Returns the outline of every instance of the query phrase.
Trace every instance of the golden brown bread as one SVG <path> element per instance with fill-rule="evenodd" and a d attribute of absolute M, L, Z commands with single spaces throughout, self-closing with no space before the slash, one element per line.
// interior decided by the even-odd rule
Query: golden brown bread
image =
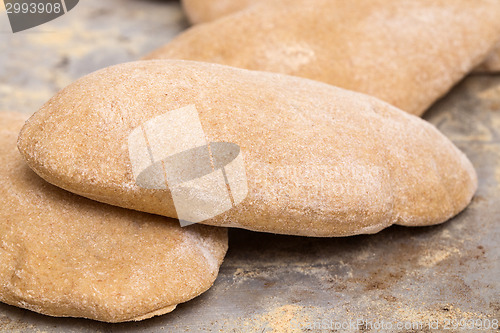
<path fill-rule="evenodd" d="M 242 10 L 244 10 L 258 3 L 271 2 L 279 3 L 283 6 L 290 6 L 291 0 L 214 0 L 210 1 L 202 0 L 182 0 L 182 4 L 185 12 L 191 23 L 196 24 L 210 22 L 220 18 Z M 500 42 L 494 51 L 490 53 L 484 62 L 477 67 L 474 71 L 477 72 L 500 72 Z M 358 2 L 359 5 L 364 5 L 364 2 Z"/>
<path fill-rule="evenodd" d="M 18 134 L 27 117 L 17 113 L 0 112 L 0 301 L 51 316 L 81 317 L 110 322 L 118 322 L 144 319 L 174 310 L 177 304 L 190 300 L 208 289 L 214 281 L 227 248 L 227 229 L 198 225 L 182 229 L 175 220 L 106 205 L 80 197 L 55 187 L 42 179 L 29 169 L 16 148 Z"/>
<path fill-rule="evenodd" d="M 366 0 L 361 7 L 358 1 L 331 0 L 288 0 L 286 7 L 279 1 L 258 3 L 244 10 L 212 22 L 193 27 L 165 46 L 148 55 L 144 59 L 182 59 L 211 62 L 248 69 L 283 73 L 312 79 L 377 97 L 409 113 L 420 115 L 434 102 L 448 91 L 451 87 L 485 59 L 500 37 L 500 7 L 497 0 L 419 0 Z"/>
<path fill-rule="evenodd" d="M 61 91 L 29 119 L 19 136 L 18 147 L 29 165 L 40 175 L 53 184 L 93 199 L 120 206 L 167 216 L 177 216 L 169 190 L 147 190 L 136 185 L 127 145 L 128 135 L 140 125 L 156 116 L 190 105 L 195 105 L 207 138 L 212 141 L 230 142 L 240 146 L 244 157 L 248 182 L 248 196 L 236 207 L 203 223 L 212 225 L 238 227 L 259 231 L 309 236 L 341 236 L 376 232 L 395 223 L 410 226 L 422 226 L 446 221 L 466 207 L 477 187 L 476 173 L 468 159 L 432 125 L 372 97 L 334 87 L 318 82 L 280 74 L 250 71 L 220 65 L 189 61 L 169 60 L 129 63 L 107 68 L 82 78 Z"/>

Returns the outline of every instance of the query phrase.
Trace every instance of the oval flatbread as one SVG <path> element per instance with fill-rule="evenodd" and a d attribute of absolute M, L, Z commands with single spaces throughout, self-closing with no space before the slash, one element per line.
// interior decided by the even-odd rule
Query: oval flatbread
<path fill-rule="evenodd" d="M 238 227 L 258 231 L 309 236 L 341 236 L 376 232 L 393 224 L 413 226 L 429 225 L 446 221 L 468 205 L 477 187 L 476 175 L 469 159 L 432 125 L 374 98 L 314 81 L 279 74 L 251 71 L 213 64 L 174 60 L 163 60 L 122 64 L 98 71 L 79 80 L 62 90 L 28 120 L 19 137 L 18 147 L 29 165 L 40 175 L 51 183 L 87 197 L 115 205 L 167 216 L 178 217 L 170 189 L 151 189 L 137 184 L 130 155 L 129 136 L 146 125 L 171 113 L 187 117 L 189 110 L 197 109 L 201 129 L 207 141 L 232 143 L 239 146 L 246 170 L 247 190 L 241 202 L 225 212 L 201 222 L 209 225 Z M 171 137 L 171 132 L 192 127 L 195 122 L 172 127 L 169 122 L 163 122 L 154 143 L 155 150 L 152 155 L 161 156 L 163 152 L 176 150 L 186 140 L 181 134 Z M 184 167 L 189 168 L 197 163 L 187 163 Z M 209 185 L 204 190 L 213 190 Z"/>
<path fill-rule="evenodd" d="M 241 11 L 212 22 L 194 26 L 163 47 L 148 55 L 144 59 L 181 59 L 210 62 L 248 69 L 282 73 L 312 79 L 377 97 L 411 114 L 421 115 L 468 73 L 485 59 L 500 37 L 500 6 L 497 0 L 378 0 L 356 1 L 334 0 L 289 0 L 285 6 L 281 1 L 261 2 Z"/>

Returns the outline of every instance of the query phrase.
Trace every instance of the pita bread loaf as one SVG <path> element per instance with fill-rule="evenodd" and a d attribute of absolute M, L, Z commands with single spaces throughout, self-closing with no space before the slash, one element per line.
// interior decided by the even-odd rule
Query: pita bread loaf
<path fill-rule="evenodd" d="M 196 24 L 213 21 L 217 19 L 248 8 L 258 3 L 271 2 L 279 3 L 283 6 L 290 6 L 291 0 L 214 0 L 210 1 L 202 0 L 183 0 L 182 3 L 183 7 L 188 18 L 191 23 Z M 498 44 L 497 48 L 489 54 L 488 58 L 474 70 L 477 72 L 500 72 L 500 44 Z"/>
<path fill-rule="evenodd" d="M 475 171 L 466 157 L 432 125 L 372 97 L 348 91 L 318 82 L 280 74 L 251 71 L 214 64 L 175 60 L 128 63 L 108 68 L 84 77 L 62 90 L 29 119 L 20 134 L 18 147 L 29 165 L 40 175 L 51 183 L 87 197 L 115 205 L 166 216 L 177 217 L 170 191 L 145 189 L 136 184 L 129 155 L 128 138 L 134 130 L 149 120 L 190 105 L 195 106 L 206 137 L 213 142 L 226 142 L 238 145 L 243 154 L 249 193 L 242 202 L 226 212 L 201 222 L 211 225 L 237 227 L 258 231 L 308 236 L 344 236 L 365 233 L 374 233 L 393 224 L 416 226 L 436 224 L 447 220 L 465 208 L 476 190 L 477 182 Z M 166 150 L 177 146 L 177 140 L 161 142 Z"/>
<path fill-rule="evenodd" d="M 17 137 L 26 117 L 20 114 L 0 112 L 0 119 L 0 243 L 0 301 L 9 304 L 52 316 L 88 318 L 108 322 L 118 322 L 144 319 L 172 311 L 178 303 L 186 302 L 207 290 L 215 280 L 227 248 L 227 231 L 223 228 L 215 228 L 199 225 L 181 228 L 177 222 L 166 218 L 105 205 L 75 195 L 48 184 L 29 169 L 16 148 Z"/>
<path fill-rule="evenodd" d="M 280 2 L 258 3 L 247 9 L 213 22 L 192 27 L 165 46 L 148 55 L 144 59 L 182 59 L 211 62 L 248 69 L 283 73 L 316 80 L 377 97 L 409 113 L 420 115 L 433 103 L 469 72 L 483 61 L 499 39 L 500 33 L 500 7 L 497 0 L 420 0 L 367 0 L 360 6 L 359 1 L 327 0 L 289 0 L 289 6 L 283 6 Z"/>

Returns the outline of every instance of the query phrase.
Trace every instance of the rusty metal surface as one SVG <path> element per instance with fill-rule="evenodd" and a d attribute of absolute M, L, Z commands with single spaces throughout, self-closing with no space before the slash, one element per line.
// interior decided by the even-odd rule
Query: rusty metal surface
<path fill-rule="evenodd" d="M 214 287 L 200 297 L 181 305 L 173 313 L 138 323 L 106 324 L 83 319 L 51 318 L 0 303 L 0 332 L 130 332 L 135 331 L 158 332 L 186 331 L 261 332 L 318 331 L 348 324 L 352 325 L 336 331 L 382 331 L 375 326 L 382 323 L 411 322 L 415 327 L 387 330 L 398 332 L 431 332 L 444 331 L 444 325 L 450 322 L 450 332 L 463 330 L 453 329 L 454 320 L 476 320 L 480 326 L 500 317 L 500 75 L 475 75 L 467 78 L 424 116 L 433 123 L 470 157 L 479 175 L 479 189 L 469 208 L 447 223 L 432 227 L 419 228 L 391 227 L 375 235 L 330 239 L 321 239 L 271 235 L 240 230 L 230 230 L 230 249 Z M 78 77 L 105 66 L 137 58 L 170 39 L 186 26 L 178 3 L 166 1 L 124 0 L 82 0 L 79 6 L 67 15 L 32 31 L 11 35 L 4 12 L 0 12 L 0 109 L 31 113 L 58 90 Z M 426 325 L 439 323 L 439 330 L 432 330 Z M 498 329 L 483 329 L 482 332 L 498 332 Z M 352 326 L 357 320 L 363 320 L 359 326 Z"/>

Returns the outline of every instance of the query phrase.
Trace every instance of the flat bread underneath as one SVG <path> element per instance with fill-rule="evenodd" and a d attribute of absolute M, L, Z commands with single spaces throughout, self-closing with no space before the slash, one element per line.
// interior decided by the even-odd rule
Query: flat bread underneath
<path fill-rule="evenodd" d="M 80 197 L 60 189 L 44 181 L 29 169 L 16 148 L 17 137 L 26 117 L 20 114 L 0 112 L 0 301 L 9 304 L 51 316 L 72 317 L 81 317 L 108 322 L 118 322 L 140 320 L 170 312 L 180 303 L 190 300 L 207 290 L 214 282 L 227 248 L 227 229 L 198 225 L 181 228 L 176 220 L 109 206 Z"/>

